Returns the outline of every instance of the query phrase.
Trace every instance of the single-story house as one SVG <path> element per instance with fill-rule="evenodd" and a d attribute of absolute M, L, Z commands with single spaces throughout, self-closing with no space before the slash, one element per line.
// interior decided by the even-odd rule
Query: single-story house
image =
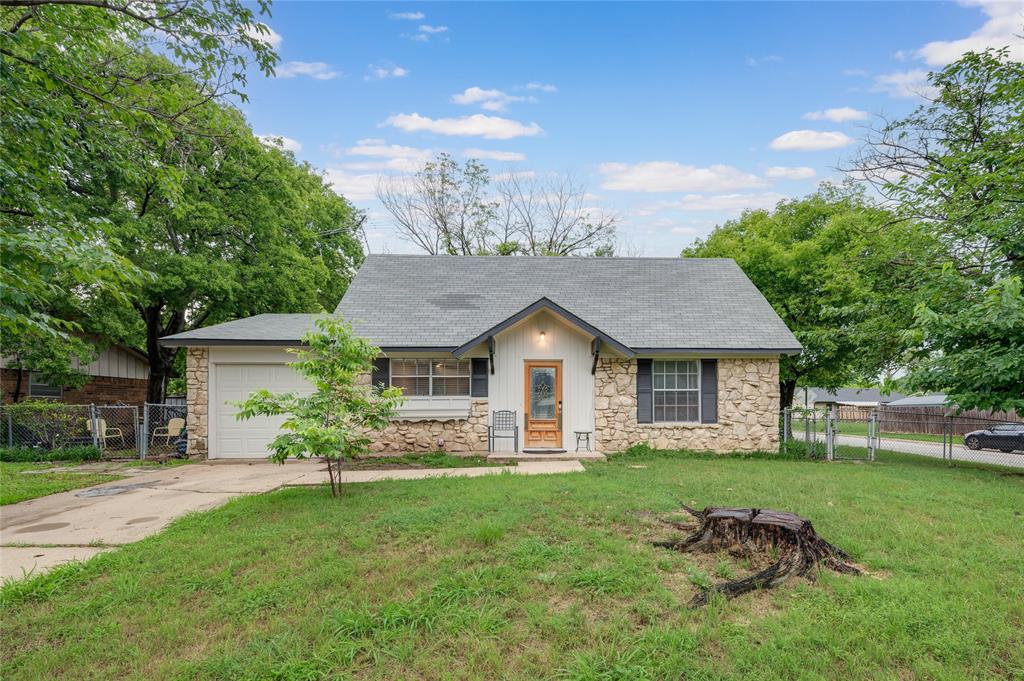
<path fill-rule="evenodd" d="M 418 450 L 485 451 L 491 414 L 502 409 L 515 412 L 520 450 L 575 450 L 578 434 L 599 452 L 615 452 L 636 444 L 721 452 L 775 449 L 778 441 L 779 357 L 802 351 L 798 341 L 734 261 L 726 259 L 369 255 L 334 312 L 381 349 L 372 380 L 402 387 L 407 398 L 400 414 L 386 430 L 373 436 L 375 451 Z M 229 403 L 257 389 L 302 390 L 305 382 L 286 364 L 317 316 L 309 314 L 263 314 L 162 338 L 162 344 L 187 348 L 188 433 L 190 453 L 216 458 L 264 457 L 281 419 L 236 420 L 237 409 Z M 498 440 L 497 450 L 511 450 L 515 442 Z"/>
<path fill-rule="evenodd" d="M 143 405 L 147 396 L 149 373 L 149 361 L 145 354 L 129 347 L 90 338 L 90 342 L 96 346 L 96 356 L 92 362 L 83 367 L 76 357 L 72 361 L 72 367 L 84 371 L 90 378 L 81 388 L 52 385 L 41 375 L 28 369 L 10 368 L 10 358 L 0 357 L 0 387 L 3 404 L 27 398 L 46 398 L 70 404 L 114 404 Z"/>
<path fill-rule="evenodd" d="M 839 406 L 845 406 L 865 408 L 876 408 L 881 405 L 885 405 L 904 396 L 897 392 L 882 394 L 879 389 L 869 388 L 843 388 L 833 391 L 813 387 L 795 390 L 792 406 L 804 408 L 825 409 L 834 409 Z"/>
<path fill-rule="evenodd" d="M 906 407 L 942 407 L 947 406 L 949 401 L 947 395 L 943 394 L 926 394 L 922 395 L 904 397 L 889 402 L 886 406 L 895 408 Z"/>

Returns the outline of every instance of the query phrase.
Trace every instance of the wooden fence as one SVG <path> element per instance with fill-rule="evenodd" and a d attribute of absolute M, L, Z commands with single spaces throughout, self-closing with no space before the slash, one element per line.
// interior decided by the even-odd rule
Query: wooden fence
<path fill-rule="evenodd" d="M 962 435 L 972 431 L 986 428 L 1001 422 L 1018 422 L 1022 420 L 1016 412 L 998 412 L 974 410 L 966 410 L 961 412 L 945 407 L 889 407 L 883 406 L 878 408 L 878 425 L 880 433 L 919 433 L 940 435 L 944 433 L 947 415 L 952 416 L 949 420 L 954 435 Z"/>

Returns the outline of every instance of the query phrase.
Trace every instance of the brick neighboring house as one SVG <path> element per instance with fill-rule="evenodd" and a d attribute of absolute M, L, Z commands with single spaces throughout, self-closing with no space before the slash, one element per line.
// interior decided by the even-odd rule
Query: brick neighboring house
<path fill-rule="evenodd" d="M 98 351 L 96 359 L 82 369 L 90 376 L 88 382 L 80 388 L 74 389 L 49 384 L 39 376 L 28 370 L 21 371 L 20 399 L 33 398 L 44 398 L 57 400 L 69 404 L 94 404 L 101 405 L 122 403 L 132 405 L 141 405 L 146 401 L 150 363 L 144 354 L 129 347 L 114 344 L 103 347 L 97 340 Z M 8 368 L 6 358 L 0 358 L 0 385 L 3 403 L 12 403 L 15 399 L 19 370 Z M 76 359 L 74 366 L 79 366 Z"/>
<path fill-rule="evenodd" d="M 372 434 L 375 451 L 486 451 L 487 426 L 496 410 L 514 410 L 521 452 L 575 450 L 577 433 L 586 433 L 597 452 L 618 452 L 634 444 L 718 452 L 772 450 L 778 446 L 779 357 L 802 351 L 798 341 L 734 261 L 725 259 L 369 255 L 334 312 L 381 349 L 371 381 L 402 387 L 407 398 L 398 416 L 383 432 Z M 214 458 L 266 457 L 268 444 L 278 433 L 282 417 L 237 421 L 234 403 L 257 389 L 306 391 L 311 387 L 287 365 L 305 332 L 314 328 L 315 314 L 264 314 L 162 338 L 166 346 L 187 348 L 188 430 L 190 452 Z M 497 450 L 510 451 L 514 441 L 498 441 Z"/>

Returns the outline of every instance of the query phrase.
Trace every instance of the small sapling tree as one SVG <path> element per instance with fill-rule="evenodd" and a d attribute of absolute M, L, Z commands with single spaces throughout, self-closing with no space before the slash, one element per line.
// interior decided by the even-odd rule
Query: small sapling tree
<path fill-rule="evenodd" d="M 361 380 L 372 372 L 373 360 L 380 351 L 367 340 L 353 335 L 349 326 L 337 319 L 323 318 L 316 321 L 316 329 L 304 335 L 304 347 L 292 350 L 298 360 L 288 364 L 316 388 L 310 395 L 300 395 L 294 392 L 274 394 L 266 390 L 254 391 L 247 399 L 237 403 L 240 408 L 237 418 L 243 420 L 257 416 L 288 415 L 281 427 L 283 432 L 272 441 L 270 460 L 283 464 L 288 457 L 302 459 L 319 457 L 327 464 L 333 497 L 340 494 L 340 468 L 342 461 L 366 452 L 370 441 L 367 432 L 385 429 L 403 399 L 400 388 L 374 386 Z"/>

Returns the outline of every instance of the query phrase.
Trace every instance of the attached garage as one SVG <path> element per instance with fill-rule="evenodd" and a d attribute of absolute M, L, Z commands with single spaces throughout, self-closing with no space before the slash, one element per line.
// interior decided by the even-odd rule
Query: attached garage
<path fill-rule="evenodd" d="M 208 457 L 212 459 L 237 459 L 263 458 L 270 455 L 269 444 L 279 433 L 284 416 L 254 418 L 242 421 L 237 420 L 238 407 L 233 403 L 246 399 L 253 391 L 265 389 L 275 393 L 293 391 L 307 394 L 311 389 L 311 385 L 285 363 L 295 358 L 279 349 L 212 348 L 210 354 L 209 414 Z"/>

